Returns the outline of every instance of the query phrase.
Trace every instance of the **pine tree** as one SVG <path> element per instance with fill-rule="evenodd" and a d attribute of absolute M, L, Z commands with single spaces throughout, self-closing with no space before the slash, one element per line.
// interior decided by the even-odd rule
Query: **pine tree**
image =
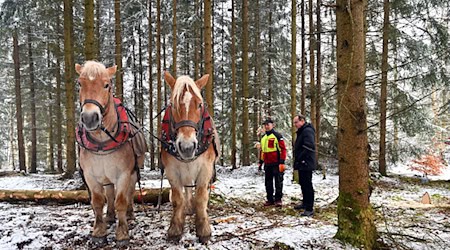
<path fill-rule="evenodd" d="M 377 234 L 374 222 L 374 215 L 369 200 L 369 174 L 367 158 L 368 145 L 367 134 L 365 92 L 365 17 L 366 1 L 354 1 L 338 0 L 336 14 L 337 40 L 337 80 L 338 102 L 338 148 L 339 170 L 339 194 L 337 211 L 338 215 L 338 231 L 335 237 L 356 246 L 371 250 L 376 243 Z"/>
<path fill-rule="evenodd" d="M 291 106 L 290 110 L 291 116 L 291 120 L 293 120 L 296 113 L 296 97 L 297 75 L 297 66 L 296 62 L 297 62 L 296 48 L 297 26 L 296 20 L 297 16 L 297 0 L 292 0 L 291 3 L 291 77 L 291 91 L 290 95 L 291 99 Z M 293 146 L 294 142 L 296 130 L 294 126 L 291 126 L 291 136 L 292 140 L 291 141 Z"/>
<path fill-rule="evenodd" d="M 35 94 L 36 96 L 35 87 L 35 74 L 34 69 L 33 52 L 31 36 L 31 28 L 30 23 L 27 27 L 28 59 L 29 63 L 30 89 L 30 102 L 31 136 L 31 156 L 30 169 L 30 173 L 37 173 L 37 148 L 36 113 L 36 101 Z"/>
<path fill-rule="evenodd" d="M 115 62 L 117 66 L 116 78 L 115 95 L 116 97 L 121 99 L 123 103 L 123 78 L 122 55 L 122 49 L 121 26 L 121 13 L 120 2 L 119 0 L 115 0 L 114 2 L 115 32 Z"/>
<path fill-rule="evenodd" d="M 96 58 L 95 55 L 96 48 L 95 47 L 95 43 L 94 22 L 94 0 L 85 0 L 85 5 L 84 3 L 85 11 L 84 19 L 85 39 L 84 47 L 85 51 L 85 59 L 88 60 L 93 60 Z"/>
<path fill-rule="evenodd" d="M 243 24 L 242 27 L 242 114 L 242 165 L 246 166 L 250 165 L 249 149 L 250 145 L 249 138 L 249 112 L 248 107 L 249 89 L 248 84 L 249 86 L 248 51 L 248 46 L 249 42 L 248 33 L 248 0 L 243 0 L 242 19 Z"/>
<path fill-rule="evenodd" d="M 67 127 L 66 136 L 66 171 L 64 177 L 67 178 L 72 178 L 76 168 L 75 139 L 75 101 L 74 94 L 75 90 L 73 81 L 74 77 L 74 69 L 75 65 L 74 62 L 73 39 L 73 4 L 72 0 L 64 0 L 64 48 L 65 70 L 65 78 L 66 100 L 66 129 Z"/>
<path fill-rule="evenodd" d="M 383 34 L 383 42 L 382 63 L 381 67 L 382 73 L 381 87 L 380 106 L 380 126 L 379 163 L 379 171 L 383 176 L 387 176 L 386 169 L 386 123 L 387 101 L 387 87 L 388 81 L 387 77 L 388 71 L 388 55 L 389 17 L 390 12 L 389 7 L 389 0 L 384 0 L 383 7 L 384 11 Z"/>
<path fill-rule="evenodd" d="M 205 50 L 205 69 L 207 74 L 209 74 L 208 84 L 205 87 L 205 98 L 208 105 L 208 110 L 211 116 L 214 117 L 214 90 L 213 86 L 214 82 L 212 54 L 213 50 L 212 47 L 213 43 L 212 38 L 211 15 L 212 15 L 211 0 L 204 0 L 204 26 L 205 34 L 204 32 Z"/>

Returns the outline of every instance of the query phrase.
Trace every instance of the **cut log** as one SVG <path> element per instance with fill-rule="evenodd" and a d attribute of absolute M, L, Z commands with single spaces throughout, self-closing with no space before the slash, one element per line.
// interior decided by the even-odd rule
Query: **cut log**
<path fill-rule="evenodd" d="M 28 201 L 35 202 L 39 204 L 46 204 L 50 203 L 63 204 L 73 204 L 78 203 L 89 204 L 89 193 L 85 190 L 74 190 L 76 191 L 63 190 L 0 190 L 0 201 L 5 202 L 21 202 Z M 135 203 L 142 203 L 140 202 L 157 204 L 160 191 L 160 189 L 142 189 L 142 200 L 141 202 L 139 190 L 135 191 L 134 198 Z M 169 201 L 169 188 L 164 188 L 161 195 L 161 204 Z"/>

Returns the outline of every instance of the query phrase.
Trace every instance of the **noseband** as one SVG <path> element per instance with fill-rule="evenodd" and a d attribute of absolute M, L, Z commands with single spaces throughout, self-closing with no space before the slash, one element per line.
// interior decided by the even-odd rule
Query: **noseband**
<path fill-rule="evenodd" d="M 82 105 L 81 106 L 81 110 L 83 110 L 84 105 L 89 104 L 87 103 L 92 104 L 93 104 L 97 106 L 100 110 L 103 117 L 104 116 L 106 111 L 107 106 L 109 103 L 110 95 L 108 95 L 108 100 L 104 107 L 97 101 L 93 99 L 85 99 Z"/>

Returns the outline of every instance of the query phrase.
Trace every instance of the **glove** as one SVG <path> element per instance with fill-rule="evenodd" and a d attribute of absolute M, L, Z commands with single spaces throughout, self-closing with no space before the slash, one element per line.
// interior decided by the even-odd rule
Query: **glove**
<path fill-rule="evenodd" d="M 261 171 L 262 169 L 262 164 L 260 162 L 258 165 L 258 171 Z"/>
<path fill-rule="evenodd" d="M 285 164 L 279 164 L 279 172 L 282 173 L 284 172 L 286 167 L 285 168 Z"/>

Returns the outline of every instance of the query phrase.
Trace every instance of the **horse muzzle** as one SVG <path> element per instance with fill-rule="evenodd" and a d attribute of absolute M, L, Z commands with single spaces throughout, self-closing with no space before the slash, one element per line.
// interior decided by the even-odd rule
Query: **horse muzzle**
<path fill-rule="evenodd" d="M 179 153 L 181 157 L 182 158 L 186 160 L 190 160 L 194 158 L 197 150 L 197 146 L 198 144 L 196 140 L 195 139 L 193 140 L 177 140 L 176 146 Z"/>
<path fill-rule="evenodd" d="M 84 111 L 80 114 L 80 118 L 81 122 L 87 131 L 92 131 L 97 129 L 100 128 L 101 124 L 102 117 L 100 116 L 102 115 L 97 112 L 93 111 L 89 112 L 88 111 Z"/>

